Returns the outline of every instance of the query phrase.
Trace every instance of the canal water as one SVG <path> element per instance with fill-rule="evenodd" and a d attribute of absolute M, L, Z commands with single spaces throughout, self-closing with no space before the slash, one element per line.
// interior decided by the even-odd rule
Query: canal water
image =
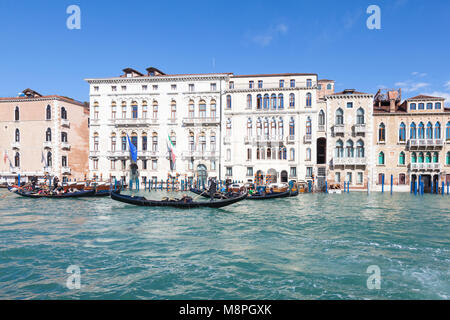
<path fill-rule="evenodd" d="M 141 208 L 114 201 L 108 198 L 68 200 L 26 199 L 5 191 L 0 191 L 0 298 L 5 299 L 450 299 L 450 196 L 397 194 L 377 194 L 353 193 L 340 195 L 306 194 L 294 198 L 265 201 L 246 201 L 221 209 L 199 209 L 182 211 L 166 208 Z M 80 267 L 80 289 L 69 289 L 67 268 L 73 265 Z M 368 277 L 378 275 L 366 271 L 370 267 L 380 270 L 380 290 L 367 285 Z M 168 195 L 164 192 L 140 193 L 156 199 Z"/>

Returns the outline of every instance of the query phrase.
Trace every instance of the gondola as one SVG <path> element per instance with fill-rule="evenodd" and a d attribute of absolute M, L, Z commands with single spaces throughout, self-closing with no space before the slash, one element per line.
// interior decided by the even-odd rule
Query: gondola
<path fill-rule="evenodd" d="M 195 188 L 190 188 L 190 192 L 194 193 L 201 196 L 205 198 L 210 198 L 210 194 L 209 194 L 208 190 L 202 190 Z M 213 196 L 214 199 L 218 199 L 220 200 L 224 199 L 229 198 L 229 196 L 219 192 L 216 192 Z"/>
<path fill-rule="evenodd" d="M 80 191 L 71 193 L 57 194 L 37 194 L 29 192 L 17 191 L 16 194 L 17 194 L 24 197 L 33 198 L 49 198 L 53 199 L 72 198 L 87 197 L 91 197 L 95 196 L 95 190 L 91 190 L 87 191 Z"/>
<path fill-rule="evenodd" d="M 291 192 L 292 191 L 288 190 L 284 192 L 272 193 L 256 194 L 250 195 L 246 198 L 249 200 L 263 200 L 267 199 L 284 198 L 289 197 L 291 196 Z"/>
<path fill-rule="evenodd" d="M 149 200 L 144 197 L 137 197 L 126 195 L 121 194 L 116 192 L 112 192 L 110 197 L 114 200 L 134 205 L 141 206 L 169 207 L 181 209 L 187 209 L 207 207 L 208 208 L 219 208 L 227 206 L 238 202 L 245 199 L 248 194 L 244 194 L 237 197 L 226 199 L 214 201 L 193 202 L 173 201 L 165 201 Z"/>

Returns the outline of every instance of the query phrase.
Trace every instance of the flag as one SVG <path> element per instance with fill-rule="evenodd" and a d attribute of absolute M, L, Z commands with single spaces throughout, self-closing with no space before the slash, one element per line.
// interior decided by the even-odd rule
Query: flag
<path fill-rule="evenodd" d="M 13 166 L 11 161 L 8 155 L 7 150 L 5 150 L 4 153 L 4 162 L 6 165 L 6 160 L 10 161 L 9 162 L 9 166 L 11 170 L 14 166 Z"/>
<path fill-rule="evenodd" d="M 44 156 L 43 151 L 41 151 L 41 163 L 44 163 L 44 167 L 48 167 L 47 166 L 46 160 Z"/>
<path fill-rule="evenodd" d="M 8 159 L 7 151 L 5 149 L 4 154 L 4 164 L 6 164 L 6 160 Z"/>
<path fill-rule="evenodd" d="M 168 135 L 167 144 L 170 159 L 172 166 L 175 162 L 176 158 L 175 150 L 175 147 L 170 137 L 170 135 Z"/>
<path fill-rule="evenodd" d="M 136 162 L 137 160 L 137 150 L 136 146 L 132 143 L 127 133 L 128 142 L 130 150 L 130 155 L 132 162 Z"/>

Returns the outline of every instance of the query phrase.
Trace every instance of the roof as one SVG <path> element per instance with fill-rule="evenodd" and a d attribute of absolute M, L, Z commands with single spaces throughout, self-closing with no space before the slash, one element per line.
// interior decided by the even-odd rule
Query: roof
<path fill-rule="evenodd" d="M 356 94 L 364 95 L 368 95 L 368 93 L 359 92 L 354 89 L 347 89 L 343 90 L 343 91 L 331 94 L 332 96 L 341 95 L 349 95 L 353 94 L 358 95 Z"/>
<path fill-rule="evenodd" d="M 413 97 L 406 100 L 445 100 L 445 98 L 440 97 L 436 97 L 424 95 L 420 95 Z"/>
<path fill-rule="evenodd" d="M 52 100 L 56 99 L 64 101 L 82 106 L 85 106 L 85 104 L 81 102 L 65 96 L 57 95 L 50 95 L 44 96 L 31 89 L 27 88 L 22 92 L 26 95 L 22 96 L 14 97 L 0 97 L 0 102 L 3 101 L 29 101 L 34 99 L 45 100 Z"/>
<path fill-rule="evenodd" d="M 335 80 L 323 79 L 319 79 L 318 82 L 335 82 Z"/>
<path fill-rule="evenodd" d="M 262 74 L 244 75 L 234 75 L 233 78 L 238 78 L 257 77 L 271 77 L 282 76 L 286 77 L 291 76 L 317 76 L 317 74 L 313 73 L 281 73 L 277 74 Z"/>

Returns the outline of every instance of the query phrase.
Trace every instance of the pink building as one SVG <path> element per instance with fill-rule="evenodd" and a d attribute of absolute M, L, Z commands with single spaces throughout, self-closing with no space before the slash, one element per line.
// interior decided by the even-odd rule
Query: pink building
<path fill-rule="evenodd" d="M 44 96 L 30 89 L 26 89 L 17 97 L 10 97 L 0 98 L 0 150 L 2 157 L 0 164 L 0 183 L 9 182 L 14 182 L 20 173 L 22 181 L 26 181 L 32 176 L 42 177 L 46 174 L 59 177 L 61 181 L 72 180 L 83 180 L 88 172 L 89 128 L 89 106 L 66 97 L 56 95 Z"/>

